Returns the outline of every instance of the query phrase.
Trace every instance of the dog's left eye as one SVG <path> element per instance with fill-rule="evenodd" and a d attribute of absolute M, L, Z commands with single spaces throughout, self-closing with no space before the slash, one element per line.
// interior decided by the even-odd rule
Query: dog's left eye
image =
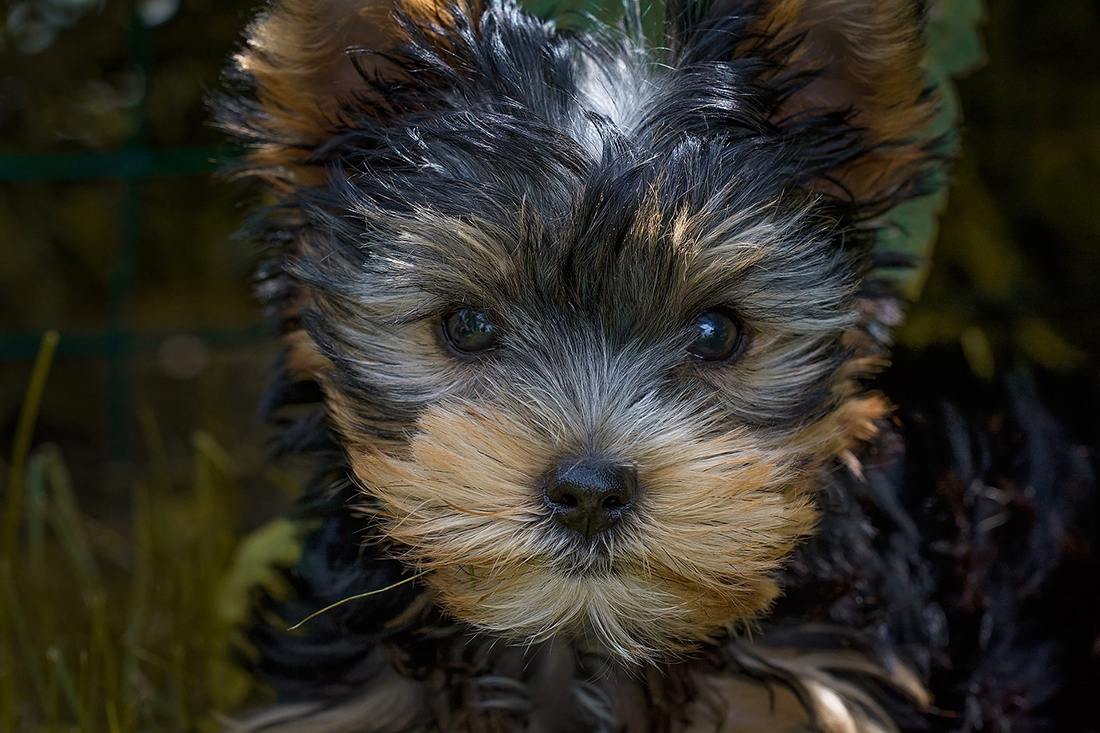
<path fill-rule="evenodd" d="M 454 311 L 445 317 L 442 324 L 442 332 L 445 342 L 453 349 L 462 354 L 474 354 L 488 350 L 494 347 L 498 341 L 498 333 L 486 314 L 470 309 L 464 309 Z"/>
<path fill-rule="evenodd" d="M 696 336 L 688 348 L 689 353 L 702 361 L 719 361 L 727 359 L 737 351 L 742 342 L 743 337 L 742 330 L 734 317 L 724 311 L 716 310 L 698 314 L 693 323 Z"/>

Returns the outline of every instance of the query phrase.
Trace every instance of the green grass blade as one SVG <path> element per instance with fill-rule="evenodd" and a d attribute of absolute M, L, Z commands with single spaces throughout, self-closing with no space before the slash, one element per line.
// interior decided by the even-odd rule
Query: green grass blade
<path fill-rule="evenodd" d="M 48 445 L 41 450 L 46 459 L 46 472 L 52 492 L 52 500 L 50 504 L 52 524 L 54 531 L 72 560 L 79 575 L 80 587 L 84 589 L 86 597 L 95 592 L 102 592 L 102 582 L 100 572 L 87 539 L 69 472 L 56 446 Z"/>
<path fill-rule="evenodd" d="M 64 655 L 58 647 L 52 646 L 47 649 L 46 656 L 53 673 L 53 677 L 57 684 L 65 701 L 70 708 L 75 718 L 79 719 L 80 711 L 77 689 L 70 671 L 64 659 Z"/>
<path fill-rule="evenodd" d="M 16 428 L 8 479 L 5 517 L 0 558 L 14 558 L 22 510 L 21 505 L 24 489 L 24 465 L 31 446 L 34 429 L 52 360 L 59 340 L 58 332 L 51 330 L 44 334 L 32 371 L 32 375 Z"/>

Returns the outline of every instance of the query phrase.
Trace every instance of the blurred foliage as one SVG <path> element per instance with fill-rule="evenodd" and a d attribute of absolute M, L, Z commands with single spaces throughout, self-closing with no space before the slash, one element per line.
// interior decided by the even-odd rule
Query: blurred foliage
<path fill-rule="evenodd" d="M 245 647 L 239 631 L 253 590 L 262 585 L 277 593 L 281 582 L 269 562 L 287 562 L 298 553 L 299 530 L 287 522 L 275 522 L 242 541 L 239 536 L 235 461 L 209 434 L 199 431 L 193 436 L 192 479 L 181 487 L 171 477 L 158 424 L 150 411 L 141 420 L 149 457 L 147 475 L 131 487 L 128 506 L 129 526 L 112 526 L 85 514 L 59 448 L 49 443 L 26 455 L 56 335 L 44 339 L 18 430 L 7 483 L 5 520 L 0 535 L 0 729 L 7 731 L 215 731 L 223 728 L 226 714 L 265 697 L 233 655 Z"/>
<path fill-rule="evenodd" d="M 939 111 L 932 127 L 933 134 L 941 136 L 940 149 L 949 156 L 957 146 L 956 132 L 961 112 L 954 80 L 979 67 L 984 59 L 979 26 L 982 16 L 982 0 L 934 0 L 930 6 L 925 34 L 927 49 L 922 65 L 931 85 L 940 97 Z M 939 175 L 932 186 L 939 186 L 929 194 L 896 207 L 886 215 L 880 225 L 876 246 L 881 251 L 900 255 L 912 266 L 897 268 L 884 268 L 873 273 L 877 278 L 893 283 L 893 287 L 910 299 L 918 297 L 930 270 L 938 229 L 938 222 L 948 198 L 946 175 Z"/>
<path fill-rule="evenodd" d="M 264 697 L 232 664 L 227 649 L 254 584 L 277 584 L 265 561 L 292 557 L 298 538 L 293 526 L 279 521 L 247 533 L 286 507 L 298 484 L 294 475 L 264 465 L 265 432 L 252 417 L 275 345 L 248 346 L 261 317 L 249 291 L 255 252 L 231 238 L 243 215 L 241 190 L 202 173 L 68 181 L 29 178 L 11 155 L 210 150 L 224 142 L 207 124 L 205 101 L 257 0 L 9 0 L 0 12 L 0 445 L 22 445 L 0 461 L 9 511 L 2 526 L 19 526 L 18 552 L 0 550 L 0 718 L 1 730 L 172 731 L 217 729 L 218 714 Z M 989 5 L 983 33 L 988 61 L 945 98 L 944 121 L 962 115 L 962 151 L 923 291 L 897 339 L 914 348 L 958 342 L 976 373 L 989 377 L 1009 361 L 1022 357 L 1054 370 L 1092 371 L 1100 348 L 1100 104 L 1100 10 L 1092 0 L 996 0 Z M 939 0 L 932 13 L 933 75 L 958 73 L 982 54 L 970 30 L 981 13 L 977 0 Z M 36 334 L 52 326 L 65 334 L 40 406 L 34 437 L 20 428 Z M 111 386 L 120 362 L 140 418 L 128 413 L 126 439 L 140 447 L 130 465 L 111 464 L 106 458 Z M 923 209 L 897 227 L 912 252 L 935 228 Z M 642 24 L 651 30 L 658 14 L 647 13 Z M 4 546 L 17 536 L 4 529 Z"/>
<path fill-rule="evenodd" d="M 0 592 L 5 602 L 0 619 L 0 727 L 9 731 L 61 730 L 112 731 L 220 730 L 216 714 L 234 710 L 257 695 L 249 678 L 229 655 L 236 618 L 220 614 L 211 599 L 218 597 L 237 540 L 233 502 L 232 461 L 205 433 L 198 433 L 195 442 L 195 479 L 185 491 L 159 482 L 134 485 L 131 503 L 132 526 L 126 529 L 107 526 L 82 514 L 69 473 L 56 446 L 42 445 L 29 459 L 26 483 L 25 543 L 16 562 L 9 558 L 0 561 Z"/>
<path fill-rule="evenodd" d="M 954 181 L 927 283 L 898 338 L 902 343 L 918 348 L 932 344 L 960 342 L 978 373 L 987 375 L 1006 361 L 1023 357 L 1055 371 L 1094 368 L 1100 349 L 1100 181 L 1100 54 L 1096 53 L 1096 39 L 1100 30 L 1100 7 L 1090 0 L 1062 0 L 1046 3 L 1000 0 L 989 4 L 984 33 L 988 63 L 957 85 L 962 104 L 962 155 L 953 168 Z"/>

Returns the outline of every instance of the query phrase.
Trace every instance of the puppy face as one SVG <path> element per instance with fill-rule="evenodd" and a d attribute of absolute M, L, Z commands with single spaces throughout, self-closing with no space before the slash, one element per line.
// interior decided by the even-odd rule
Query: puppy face
<path fill-rule="evenodd" d="M 763 613 L 779 591 L 773 575 L 796 541 L 813 527 L 812 493 L 820 478 L 872 434 L 883 403 L 858 388 L 872 361 L 861 306 L 875 215 L 918 193 L 928 106 L 914 62 L 920 33 L 906 3 L 735 3 L 672 7 L 667 56 L 660 65 L 628 37 L 564 35 L 507 3 L 388 6 L 286 1 L 258 20 L 237 65 L 255 87 L 255 100 L 228 105 L 223 124 L 254 141 L 251 174 L 267 182 L 283 202 L 266 231 L 280 246 L 284 319 L 299 375 L 319 382 L 361 488 L 363 522 L 378 521 L 397 555 L 421 572 L 448 612 L 494 634 L 529 643 L 558 635 L 585 636 L 630 662 L 678 651 Z"/>
<path fill-rule="evenodd" d="M 627 232 L 599 232 L 592 217 L 564 218 L 560 225 L 479 221 L 477 213 L 447 218 L 426 207 L 388 229 L 377 243 L 381 261 L 350 305 L 317 299 L 319 339 L 337 367 L 326 385 L 333 414 L 347 442 L 354 470 L 391 536 L 417 566 L 432 570 L 429 581 L 453 613 L 499 633 L 537 639 L 565 631 L 591 631 L 625 657 L 637 657 L 759 612 L 777 593 L 769 574 L 813 520 L 805 490 L 824 459 L 836 453 L 860 417 L 844 380 L 842 334 L 853 325 L 852 280 L 841 256 L 790 221 L 697 223 L 684 211 L 657 225 L 655 214 L 628 209 Z M 550 488 L 560 472 L 578 464 L 611 465 L 633 473 L 636 486 L 610 528 L 591 534 L 564 521 Z M 741 332 L 730 354 L 708 362 L 691 352 L 701 338 L 698 318 L 709 313 L 726 314 Z M 447 327 L 458 310 L 482 313 L 495 338 L 492 347 L 467 355 L 448 342 Z M 575 247 L 608 249 L 599 265 L 577 266 Z M 796 235 L 804 259 L 792 258 L 786 243 Z M 384 419 L 393 437 L 368 438 Z M 579 207 L 594 194 L 578 188 Z"/>

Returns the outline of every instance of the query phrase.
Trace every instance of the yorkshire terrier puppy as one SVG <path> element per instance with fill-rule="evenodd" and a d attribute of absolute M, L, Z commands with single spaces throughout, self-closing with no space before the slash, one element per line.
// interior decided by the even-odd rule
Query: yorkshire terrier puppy
<path fill-rule="evenodd" d="M 255 671 L 279 690 L 280 702 L 240 724 L 264 731 L 756 731 L 1029 730 L 1074 717 L 1090 676 L 1085 598 L 1054 635 L 1037 600 L 1076 577 L 1061 559 L 1092 481 L 1090 460 L 1065 439 L 1023 375 L 1003 389 L 960 390 L 958 404 L 942 402 L 936 374 L 955 374 L 940 360 L 893 373 L 871 390 L 867 381 L 884 366 L 900 296 L 874 273 L 887 262 L 875 243 L 888 212 L 937 186 L 950 142 L 932 130 L 938 99 L 921 70 L 923 9 L 915 0 L 680 0 L 669 3 L 664 48 L 648 48 L 629 9 L 622 27 L 569 31 L 527 13 L 509 0 L 276 0 L 254 20 L 229 75 L 242 91 L 221 100 L 219 121 L 248 147 L 241 175 L 261 181 L 275 201 L 253 225 L 273 254 L 259 287 L 285 334 L 289 354 L 270 406 L 285 422 L 282 450 L 315 454 L 321 468 L 302 515 L 315 523 L 292 579 L 293 597 L 268 603 L 252 633 Z M 285 626 L 351 596 L 363 596 L 324 612 L 291 634 Z"/>

